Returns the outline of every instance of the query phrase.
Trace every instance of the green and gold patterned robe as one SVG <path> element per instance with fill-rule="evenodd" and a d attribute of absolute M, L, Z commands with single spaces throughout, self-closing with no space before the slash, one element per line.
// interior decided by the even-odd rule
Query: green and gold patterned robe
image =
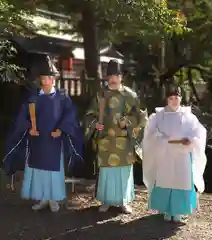
<path fill-rule="evenodd" d="M 141 131 L 145 124 L 146 118 L 141 114 L 139 100 L 136 94 L 132 90 L 127 87 L 124 87 L 120 90 L 111 90 L 107 88 L 102 90 L 97 95 L 93 100 L 89 108 L 86 113 L 85 118 L 85 123 L 86 127 L 85 136 L 88 139 L 92 138 L 93 142 L 93 146 L 97 151 L 98 167 L 110 167 L 125 166 L 130 165 L 135 163 L 136 159 L 135 152 L 134 148 L 136 143 L 136 139 L 140 134 Z M 104 130 L 100 132 L 96 131 L 95 128 L 96 123 L 99 122 L 99 118 L 102 118 L 101 122 L 104 124 Z M 126 127 L 121 128 L 120 123 L 121 118 L 126 122 Z M 103 105 L 103 114 L 100 114 Z"/>

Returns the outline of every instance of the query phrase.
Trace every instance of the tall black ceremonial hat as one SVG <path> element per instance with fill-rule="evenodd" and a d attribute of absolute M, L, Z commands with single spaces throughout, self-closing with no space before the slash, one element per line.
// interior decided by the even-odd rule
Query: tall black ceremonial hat
<path fill-rule="evenodd" d="M 117 60 L 110 60 L 107 67 L 107 76 L 115 75 L 119 75 L 121 74 L 121 70 L 120 65 Z"/>
<path fill-rule="evenodd" d="M 39 69 L 38 70 L 40 77 L 41 75 L 44 76 L 55 76 L 57 74 L 57 70 L 51 60 L 49 56 L 45 55 L 44 55 L 40 57 Z"/>
<path fill-rule="evenodd" d="M 181 88 L 178 86 L 172 85 L 168 87 L 166 91 L 166 98 L 173 96 L 181 96 Z"/>

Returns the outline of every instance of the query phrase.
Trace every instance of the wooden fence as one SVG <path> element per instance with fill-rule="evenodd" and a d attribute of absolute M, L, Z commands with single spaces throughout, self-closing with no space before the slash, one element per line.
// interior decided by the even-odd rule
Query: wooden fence
<path fill-rule="evenodd" d="M 61 88 L 66 90 L 70 96 L 83 96 L 83 94 L 90 94 L 92 91 L 92 89 L 96 83 L 97 82 L 93 79 L 91 78 L 87 78 L 81 77 L 83 78 L 78 78 L 60 79 L 56 80 L 55 85 L 57 88 L 61 89 Z M 100 86 L 102 86 L 106 84 L 106 80 L 104 79 L 100 79 Z"/>

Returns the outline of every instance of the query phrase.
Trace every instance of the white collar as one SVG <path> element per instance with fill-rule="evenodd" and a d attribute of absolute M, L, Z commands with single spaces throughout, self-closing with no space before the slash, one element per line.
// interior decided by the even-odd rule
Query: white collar
<path fill-rule="evenodd" d="M 54 88 L 53 86 L 49 93 L 50 94 L 52 94 L 56 92 L 55 86 Z M 42 88 L 39 92 L 39 95 L 44 95 L 45 94 L 43 89 Z"/>
<path fill-rule="evenodd" d="M 124 88 L 122 84 L 121 84 L 119 88 L 115 89 L 111 88 L 108 84 L 108 89 L 111 90 L 123 91 Z"/>
<path fill-rule="evenodd" d="M 178 111 L 174 112 L 167 111 L 167 108 L 165 107 L 157 107 L 155 108 L 156 112 L 161 112 L 162 110 L 167 113 L 180 113 L 178 112 L 185 113 L 191 113 L 192 111 L 191 110 L 191 106 L 181 106 L 176 110 Z"/>

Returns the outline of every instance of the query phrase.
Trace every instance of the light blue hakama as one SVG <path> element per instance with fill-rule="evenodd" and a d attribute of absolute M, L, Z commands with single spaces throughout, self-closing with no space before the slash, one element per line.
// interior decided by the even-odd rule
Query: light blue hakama
<path fill-rule="evenodd" d="M 98 185 L 97 192 L 97 200 L 101 201 L 103 204 L 112 205 L 124 206 L 130 202 L 134 200 L 134 182 L 133 169 L 133 165 L 129 165 L 131 166 L 117 167 L 108 167 L 100 168 Z"/>
<path fill-rule="evenodd" d="M 191 190 L 183 190 L 166 188 L 156 187 L 153 188 L 149 201 L 149 208 L 160 211 L 161 213 L 165 213 L 169 216 L 184 215 L 190 214 L 194 211 L 193 210 L 197 208 L 197 197 L 193 181 L 193 173 L 192 176 L 192 183 Z M 192 158 L 191 154 L 190 157 Z"/>
<path fill-rule="evenodd" d="M 39 200 L 51 200 L 60 201 L 65 199 L 66 197 L 65 181 L 64 166 L 64 162 L 62 156 L 61 158 L 60 171 L 51 171 L 41 170 L 33 168 L 31 168 L 27 166 L 25 168 L 24 176 L 24 180 L 22 188 L 22 197 L 26 199 Z"/>

